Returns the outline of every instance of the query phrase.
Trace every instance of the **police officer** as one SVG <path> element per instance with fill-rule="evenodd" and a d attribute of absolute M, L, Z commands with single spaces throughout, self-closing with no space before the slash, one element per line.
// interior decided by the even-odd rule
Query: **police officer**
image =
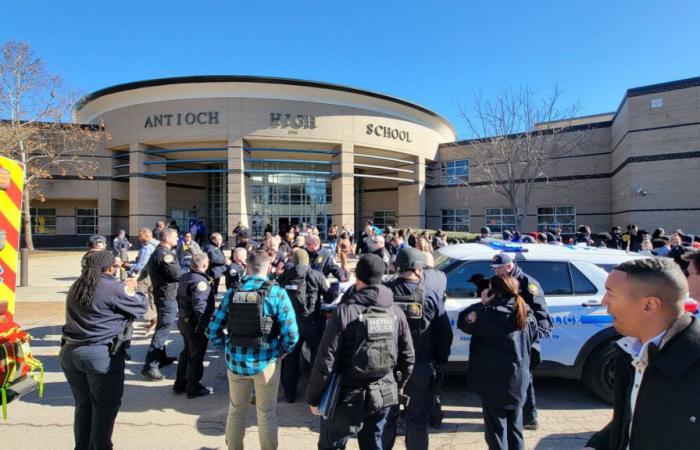
<path fill-rule="evenodd" d="M 404 394 L 411 399 L 405 407 L 406 435 L 406 448 L 410 450 L 419 449 L 428 450 L 428 422 L 430 418 L 433 393 L 434 371 L 439 366 L 447 363 L 450 352 L 453 336 L 450 322 L 445 310 L 443 299 L 436 291 L 426 284 L 422 273 L 425 263 L 425 255 L 415 248 L 405 248 L 398 253 L 396 263 L 398 277 L 384 284 L 394 293 L 394 302 L 405 314 L 409 327 L 415 352 L 415 364 L 413 372 L 404 389 Z M 384 449 L 391 449 L 394 445 L 399 408 L 397 404 L 390 411 L 382 438 Z"/>
<path fill-rule="evenodd" d="M 203 362 L 206 351 L 208 340 L 205 333 L 210 317 L 207 313 L 207 302 L 211 289 L 211 279 L 207 273 L 209 262 L 208 256 L 202 252 L 192 257 L 190 270 L 180 278 L 177 294 L 178 308 L 178 328 L 183 338 L 184 347 L 179 356 L 176 379 L 173 388 L 176 393 L 186 392 L 188 398 L 195 398 L 213 393 L 213 389 L 202 385 L 201 381 L 203 374 Z"/>
<path fill-rule="evenodd" d="M 223 238 L 221 234 L 215 231 L 210 237 L 210 244 L 204 247 L 204 252 L 208 255 L 209 261 L 208 275 L 212 278 L 212 288 L 209 295 L 207 313 L 209 316 L 213 313 L 215 305 L 215 296 L 217 295 L 221 277 L 226 273 L 227 260 L 221 248 L 223 242 Z"/>
<path fill-rule="evenodd" d="M 500 253 L 493 257 L 491 266 L 497 275 L 502 276 L 510 275 L 516 278 L 519 284 L 520 294 L 532 311 L 537 322 L 538 332 L 532 346 L 530 372 L 531 374 L 541 361 L 540 339 L 551 336 L 553 325 L 542 289 L 538 281 L 525 273 L 515 263 L 510 255 L 506 253 Z M 535 394 L 532 375 L 531 375 L 527 393 L 527 398 L 523 410 L 523 421 L 525 429 L 536 430 L 538 426 Z"/>
<path fill-rule="evenodd" d="M 522 412 L 528 386 L 531 376 L 529 372 L 530 360 L 530 349 L 537 334 L 537 326 L 534 316 L 519 291 L 519 281 L 510 275 L 496 275 L 491 278 L 489 288 L 482 292 L 481 302 L 467 308 L 459 314 L 458 326 L 464 333 L 471 334 L 470 346 L 469 381 L 481 399 L 484 420 L 486 441 L 490 450 L 501 450 L 524 449 Z"/>
<path fill-rule="evenodd" d="M 260 244 L 251 238 L 251 234 L 250 229 L 246 228 L 242 228 L 239 232 L 238 241 L 235 247 L 245 248 L 249 255 L 250 254 L 259 248 Z"/>
<path fill-rule="evenodd" d="M 326 278 L 329 274 L 333 274 L 335 278 L 342 282 L 347 281 L 347 273 L 339 266 L 335 262 L 333 255 L 329 249 L 322 248 L 320 238 L 314 235 L 309 235 L 306 240 L 306 249 L 309 255 L 310 263 L 312 269 L 322 272 Z"/>
<path fill-rule="evenodd" d="M 245 248 L 237 247 L 232 250 L 232 263 L 226 268 L 225 276 L 226 290 L 230 289 L 237 290 L 241 283 L 241 281 L 245 275 L 246 267 L 247 252 Z"/>
<path fill-rule="evenodd" d="M 162 380 L 164 376 L 158 369 L 173 363 L 177 358 L 167 356 L 165 345 L 167 337 L 177 319 L 177 295 L 178 281 L 182 274 L 181 268 L 174 250 L 178 242 L 178 234 L 176 230 L 170 228 L 166 228 L 161 231 L 160 243 L 149 260 L 148 265 L 148 270 L 154 290 L 154 297 L 157 313 L 157 324 L 146 357 L 145 363 L 141 373 L 148 379 L 154 381 Z"/>
<path fill-rule="evenodd" d="M 392 291 L 381 284 L 384 271 L 384 263 L 378 256 L 369 254 L 362 257 L 356 267 L 356 288 L 350 298 L 339 305 L 333 316 L 327 323 L 307 387 L 306 398 L 313 414 L 320 415 L 319 404 L 333 372 L 341 376 L 340 391 L 332 417 L 322 418 L 318 449 L 343 449 L 352 434 L 357 432 L 360 449 L 380 449 L 384 423 L 391 407 L 397 405 L 401 394 L 413 370 L 415 356 L 408 324 L 402 310 L 394 304 Z M 368 354 L 383 355 L 383 358 L 368 358 Z"/>
<path fill-rule="evenodd" d="M 285 289 L 292 302 L 295 312 L 300 338 L 294 349 L 283 361 L 282 372 L 282 384 L 284 388 L 286 401 L 293 404 L 296 400 L 297 388 L 300 377 L 300 360 L 302 347 L 305 342 L 311 354 L 310 361 L 314 361 L 320 341 L 322 328 L 321 309 L 321 302 L 331 303 L 333 299 L 330 283 L 322 273 L 309 267 L 309 255 L 304 249 L 296 249 L 293 254 L 294 267 L 285 271 L 277 280 L 278 284 Z"/>
<path fill-rule="evenodd" d="M 123 335 L 132 321 L 147 311 L 147 301 L 144 295 L 135 291 L 136 279 L 120 282 L 113 279 L 115 256 L 107 250 L 89 253 L 85 260 L 85 268 L 69 290 L 66 301 L 66 323 L 63 328 L 62 343 L 59 355 L 61 365 L 75 400 L 74 429 L 75 449 L 103 449 L 112 448 L 111 438 L 115 420 L 120 407 L 124 387 L 126 350 L 129 335 Z"/>
<path fill-rule="evenodd" d="M 107 244 L 106 237 L 99 235 L 91 235 L 88 240 L 88 250 L 81 259 L 81 268 L 85 269 L 86 265 L 87 258 L 91 253 L 107 249 L 106 248 Z"/>

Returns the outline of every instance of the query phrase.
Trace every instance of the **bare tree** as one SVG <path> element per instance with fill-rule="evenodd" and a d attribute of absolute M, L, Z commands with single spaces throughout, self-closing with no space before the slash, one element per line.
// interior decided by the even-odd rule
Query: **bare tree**
<path fill-rule="evenodd" d="M 492 101 L 485 101 L 481 94 L 475 94 L 472 109 L 459 109 L 473 138 L 465 143 L 469 149 L 470 165 L 475 175 L 494 192 L 506 199 L 515 216 L 516 228 L 520 231 L 523 221 L 528 215 L 532 193 L 540 184 L 548 182 L 556 159 L 577 151 L 583 143 L 585 136 L 581 130 L 574 128 L 577 104 L 560 110 L 560 92 L 556 87 L 550 95 L 541 97 L 527 87 L 516 90 L 507 90 Z"/>
<path fill-rule="evenodd" d="M 61 78 L 46 71 L 43 61 L 35 56 L 27 43 L 10 41 L 4 44 L 0 52 L 0 153 L 23 163 L 26 169 L 25 188 L 22 201 L 23 231 L 26 247 L 33 250 L 33 244 L 30 211 L 30 199 L 45 201 L 39 181 L 53 176 L 70 174 L 83 178 L 92 178 L 98 166 L 94 156 L 105 134 L 96 127 L 62 122 L 79 96 L 66 89 Z"/>

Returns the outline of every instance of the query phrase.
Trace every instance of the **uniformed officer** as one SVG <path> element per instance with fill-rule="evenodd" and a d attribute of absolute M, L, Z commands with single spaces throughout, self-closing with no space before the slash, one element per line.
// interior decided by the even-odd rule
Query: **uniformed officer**
<path fill-rule="evenodd" d="M 251 238 L 251 234 L 250 229 L 246 228 L 242 228 L 239 233 L 238 237 L 238 241 L 235 247 L 245 248 L 249 255 L 250 254 L 259 248 L 260 244 Z"/>
<path fill-rule="evenodd" d="M 212 278 L 212 287 L 209 295 L 207 313 L 209 316 L 213 313 L 215 306 L 215 299 L 219 286 L 221 278 L 225 274 L 227 266 L 227 260 L 221 248 L 223 242 L 223 238 L 221 234 L 215 231 L 210 237 L 210 244 L 204 247 L 204 252 L 208 255 L 209 261 L 208 275 Z"/>
<path fill-rule="evenodd" d="M 285 393 L 285 398 L 288 403 L 295 403 L 297 394 L 297 387 L 301 374 L 299 367 L 302 347 L 305 342 L 311 356 L 309 361 L 313 362 L 320 342 L 322 329 L 321 302 L 329 303 L 333 302 L 333 295 L 328 281 L 322 273 L 309 267 L 309 255 L 304 249 L 296 249 L 293 254 L 294 266 L 282 274 L 277 281 L 281 287 L 285 289 L 293 304 L 300 334 L 300 338 L 292 351 L 283 361 L 282 372 L 282 383 Z"/>
<path fill-rule="evenodd" d="M 471 336 L 469 351 L 469 381 L 481 398 L 484 420 L 486 441 L 490 450 L 524 450 L 522 417 L 527 388 L 531 377 L 529 372 L 530 360 L 530 350 L 537 335 L 537 327 L 536 320 L 519 291 L 519 282 L 515 277 L 508 275 L 496 275 L 491 278 L 489 288 L 482 292 L 481 302 L 473 305 L 460 312 L 458 319 L 458 328 Z"/>
<path fill-rule="evenodd" d="M 157 313 L 157 324 L 146 357 L 145 363 L 141 373 L 148 379 L 154 381 L 160 380 L 165 377 L 158 369 L 173 363 L 177 358 L 167 356 L 165 345 L 167 337 L 177 319 L 177 293 L 178 281 L 182 274 L 181 268 L 174 250 L 178 242 L 178 234 L 176 230 L 170 228 L 166 228 L 161 231 L 160 243 L 149 260 L 148 265 L 148 272 L 152 282 Z"/>
<path fill-rule="evenodd" d="M 341 377 L 338 401 L 332 417 L 322 418 L 318 449 L 344 449 L 351 435 L 357 432 L 360 449 L 381 449 L 383 428 L 390 408 L 399 403 L 399 397 L 412 373 L 415 356 L 408 323 L 402 310 L 394 304 L 393 293 L 381 283 L 384 272 L 384 262 L 376 255 L 369 254 L 362 257 L 356 267 L 356 288 L 350 298 L 340 304 L 326 326 L 307 387 L 306 398 L 313 414 L 320 415 L 319 404 L 333 373 Z M 369 354 L 378 355 L 383 357 L 370 358 Z"/>
<path fill-rule="evenodd" d="M 81 259 L 81 267 L 84 269 L 86 266 L 87 257 L 92 253 L 97 251 L 106 250 L 107 242 L 105 237 L 100 235 L 91 235 L 88 240 L 88 250 Z"/>
<path fill-rule="evenodd" d="M 405 386 L 404 393 L 411 399 L 404 409 L 404 416 L 406 423 L 406 449 L 411 450 L 417 449 L 428 450 L 428 426 L 433 398 L 434 371 L 440 366 L 447 363 L 450 352 L 453 336 L 450 322 L 445 310 L 443 300 L 439 293 L 426 284 L 422 271 L 425 264 L 425 255 L 415 248 L 405 248 L 398 253 L 396 263 L 398 277 L 384 284 L 394 293 L 394 302 L 405 314 L 411 333 L 416 358 L 413 373 Z M 391 449 L 394 445 L 399 408 L 397 404 L 390 411 L 382 438 L 384 449 Z"/>
<path fill-rule="evenodd" d="M 64 326 L 59 357 L 62 369 L 70 386 L 75 401 L 74 428 L 75 449 L 105 449 L 112 448 L 111 438 L 116 417 L 120 406 L 124 388 L 126 349 L 128 345 L 128 337 L 125 332 L 132 321 L 147 311 L 147 301 L 144 295 L 135 291 L 136 279 L 120 282 L 113 279 L 115 260 L 114 255 L 106 250 L 89 253 L 85 261 L 85 268 L 69 290 L 66 301 L 66 322 Z"/>
<path fill-rule="evenodd" d="M 497 275 L 502 276 L 510 275 L 516 278 L 519 284 L 520 294 L 534 314 L 538 328 L 538 335 L 533 341 L 531 352 L 531 363 L 530 372 L 532 373 L 541 361 L 540 339 L 550 337 L 553 327 L 553 323 L 549 314 L 547 305 L 542 288 L 537 280 L 523 272 L 521 268 L 517 266 L 512 257 L 506 253 L 494 255 L 491 266 Z M 524 406 L 523 415 L 523 421 L 525 429 L 536 430 L 538 426 L 535 394 L 533 380 L 531 375 L 527 393 L 527 399 Z"/>
<path fill-rule="evenodd" d="M 245 248 L 237 247 L 232 250 L 232 262 L 227 268 L 225 274 L 226 290 L 232 289 L 237 290 L 240 285 L 242 280 L 245 275 L 245 268 L 247 256 L 247 252 Z"/>
<path fill-rule="evenodd" d="M 180 279 L 177 294 L 178 308 L 178 328 L 183 338 L 184 347 L 179 356 L 176 379 L 173 388 L 176 393 L 186 392 L 189 399 L 213 393 L 213 388 L 202 386 L 201 381 L 203 374 L 203 363 L 208 341 L 205 332 L 210 319 L 207 309 L 207 302 L 211 289 L 211 279 L 207 272 L 209 261 L 208 256 L 202 252 L 192 257 L 190 271 L 182 275 Z"/>
<path fill-rule="evenodd" d="M 306 240 L 306 249 L 309 255 L 310 263 L 312 269 L 322 272 L 326 278 L 329 274 L 333 274 L 335 278 L 342 282 L 347 281 L 347 275 L 343 269 L 335 263 L 333 255 L 329 249 L 322 248 L 320 238 L 314 235 L 309 235 Z"/>

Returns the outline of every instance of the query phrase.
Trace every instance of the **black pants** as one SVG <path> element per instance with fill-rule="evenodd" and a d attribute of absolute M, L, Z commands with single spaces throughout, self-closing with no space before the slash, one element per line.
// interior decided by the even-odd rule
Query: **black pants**
<path fill-rule="evenodd" d="M 300 336 L 299 340 L 292 351 L 285 357 L 282 363 L 281 381 L 286 397 L 291 399 L 296 398 L 297 388 L 301 376 L 300 363 L 300 359 L 303 345 L 305 342 L 311 353 L 311 362 L 312 366 L 315 358 L 322 335 L 320 318 L 297 316 L 297 323 L 299 330 Z"/>
<path fill-rule="evenodd" d="M 410 397 L 409 405 L 405 410 L 404 418 L 406 423 L 405 445 L 407 450 L 427 450 L 429 445 L 428 430 L 428 423 L 432 411 L 430 407 L 433 396 L 433 367 L 430 361 L 418 359 L 415 364 L 413 372 L 404 389 L 404 393 Z M 382 438 L 383 449 L 393 449 L 397 431 L 397 421 L 399 414 L 399 405 L 390 408 Z"/>
<path fill-rule="evenodd" d="M 166 340 L 176 321 L 178 308 L 176 300 L 172 299 L 161 299 L 155 301 L 157 312 L 157 322 L 155 331 L 147 353 L 144 368 L 147 369 L 159 369 L 159 363 L 167 357 L 165 346 Z"/>
<path fill-rule="evenodd" d="M 489 450 L 524 450 L 523 424 L 522 417 L 522 407 L 517 407 L 510 409 L 504 409 L 499 406 L 490 405 L 482 400 L 482 408 L 484 417 L 485 433 L 485 437 Z"/>
<path fill-rule="evenodd" d="M 321 419 L 318 447 L 319 450 L 326 450 L 345 449 L 349 439 L 353 434 L 347 426 L 348 414 L 355 415 L 348 411 L 342 403 L 338 403 L 334 416 L 331 420 L 327 420 Z M 382 435 L 389 409 L 388 407 L 373 413 L 365 412 L 361 418 L 362 427 L 357 434 L 358 442 L 360 450 L 382 450 Z"/>
<path fill-rule="evenodd" d="M 111 438 L 117 414 L 120 408 L 124 387 L 125 353 L 110 358 L 107 345 L 78 346 L 64 345 L 60 349 L 59 358 L 62 369 L 71 389 L 75 401 L 74 422 L 74 428 L 75 449 L 80 450 L 84 449 L 97 450 L 112 448 Z"/>
<path fill-rule="evenodd" d="M 178 328 L 183 338 L 184 347 L 179 356 L 176 378 L 174 385 L 175 390 L 185 390 L 189 393 L 195 392 L 200 388 L 204 370 L 203 363 L 208 343 L 208 341 L 203 329 L 197 330 L 198 321 L 195 317 L 186 319 L 184 318 L 178 318 Z"/>
<path fill-rule="evenodd" d="M 523 407 L 523 421 L 525 424 L 530 423 L 537 420 L 536 398 L 535 397 L 534 383 L 532 371 L 530 373 L 530 378 L 526 393 L 526 399 L 525 403 Z"/>

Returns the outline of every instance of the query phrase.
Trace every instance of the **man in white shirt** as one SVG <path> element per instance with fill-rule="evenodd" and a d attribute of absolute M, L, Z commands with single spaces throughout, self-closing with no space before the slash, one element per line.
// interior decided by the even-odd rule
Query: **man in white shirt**
<path fill-rule="evenodd" d="M 667 449 L 696 448 L 700 440 L 700 407 L 697 400 L 700 396 L 700 323 L 695 317 L 685 312 L 684 305 L 688 292 L 688 282 L 679 266 L 670 258 L 646 258 L 626 262 L 616 267 L 608 277 L 603 302 L 612 318 L 615 329 L 624 336 L 616 342 L 619 352 L 615 360 L 615 390 L 613 416 L 611 422 L 588 441 L 587 448 L 602 449 Z"/>

